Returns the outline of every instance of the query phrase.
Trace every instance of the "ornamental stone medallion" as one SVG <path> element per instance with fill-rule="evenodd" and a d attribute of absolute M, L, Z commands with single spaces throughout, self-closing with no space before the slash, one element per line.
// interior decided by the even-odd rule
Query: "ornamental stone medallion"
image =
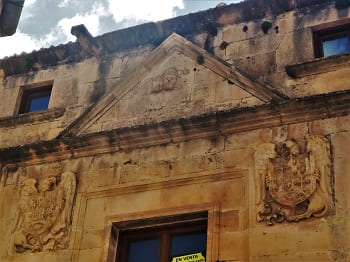
<path fill-rule="evenodd" d="M 76 188 L 76 178 L 74 173 L 69 172 L 65 172 L 58 178 L 52 176 L 39 180 L 32 178 L 26 178 L 23 182 L 20 194 L 20 197 L 16 215 L 12 241 L 11 242 L 12 247 L 16 253 L 21 253 L 28 250 L 34 252 L 60 249 L 68 247 L 69 227 L 71 223 L 71 216 Z"/>
<path fill-rule="evenodd" d="M 154 78 L 154 86 L 152 92 L 153 93 L 158 93 L 164 91 L 168 91 L 173 90 L 177 88 L 182 88 L 184 85 L 184 80 L 181 78 L 185 75 L 189 74 L 189 70 L 188 69 L 180 70 L 174 67 L 172 67 L 167 69 L 159 76 Z"/>
<path fill-rule="evenodd" d="M 276 223 L 291 222 L 295 222 L 312 217 L 325 217 L 332 213 L 334 206 L 332 198 L 332 185 L 331 168 L 330 145 L 327 137 L 307 135 L 306 138 L 306 145 L 303 151 L 301 147 L 293 138 L 277 144 L 265 144 L 259 147 L 255 154 L 257 206 L 258 206 L 257 221 L 264 222 L 268 225 L 272 225 Z"/>

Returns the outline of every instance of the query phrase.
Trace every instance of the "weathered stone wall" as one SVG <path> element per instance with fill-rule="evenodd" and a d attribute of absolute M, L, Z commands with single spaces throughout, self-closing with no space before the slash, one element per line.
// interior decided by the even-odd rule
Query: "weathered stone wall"
<path fill-rule="evenodd" d="M 20 164 L 3 168 L 2 174 L 1 197 L 1 227 L 0 241 L 2 245 L 0 257 L 2 261 L 70 261 L 101 261 L 106 258 L 106 247 L 109 241 L 110 227 L 112 222 L 184 213 L 208 209 L 218 228 L 209 228 L 208 234 L 211 238 L 211 245 L 217 245 L 218 250 L 211 253 L 211 261 L 286 261 L 294 260 L 303 261 L 349 261 L 349 234 L 350 208 L 347 193 L 350 180 L 347 175 L 349 168 L 348 158 L 350 145 L 350 117 L 342 117 L 301 123 L 273 128 L 268 128 L 223 136 L 201 139 L 99 155 L 52 162 L 39 161 L 34 165 Z M 258 181 L 255 175 L 255 153 L 262 144 L 279 142 L 291 138 L 304 145 L 306 134 L 321 135 L 330 140 L 332 155 L 332 169 L 335 209 L 331 216 L 320 218 L 313 218 L 298 222 L 285 223 L 268 226 L 263 223 L 257 223 L 256 216 L 259 210 L 256 203 Z M 25 178 L 34 178 L 40 181 L 45 177 L 56 176 L 67 171 L 76 173 L 78 183 L 77 194 L 74 206 L 72 230 L 68 249 L 61 250 L 19 254 L 11 254 L 11 240 L 21 184 Z"/>
<path fill-rule="evenodd" d="M 350 127 L 349 106 L 341 101 L 335 115 L 330 114 L 336 103 L 330 105 L 325 98 L 324 110 L 311 107 L 315 99 L 268 105 L 278 111 L 266 117 L 262 101 L 187 56 L 180 50 L 151 67 L 152 73 L 145 76 L 119 101 L 111 107 L 87 129 L 82 132 L 85 136 L 52 140 L 104 94 L 114 91 L 118 94 L 119 83 L 127 77 L 141 75 L 135 69 L 150 56 L 156 47 L 152 44 L 127 51 L 116 50 L 101 57 L 91 57 L 76 61 L 64 62 L 22 75 L 0 76 L 0 97 L 5 97 L 0 105 L 0 168 L 0 261 L 107 261 L 112 223 L 204 211 L 208 211 L 208 261 L 350 261 L 350 206 L 348 190 L 350 186 Z M 349 89 L 348 63 L 328 72 L 309 73 L 304 76 L 289 76 L 284 67 L 314 59 L 311 27 L 349 17 L 349 9 L 339 10 L 332 6 L 318 5 L 301 8 L 300 1 L 289 1 L 299 7 L 277 15 L 260 16 L 250 21 L 241 21 L 235 12 L 228 16 L 221 16 L 216 36 L 208 37 L 208 32 L 193 34 L 191 40 L 208 51 L 212 48 L 215 55 L 259 81 L 268 85 L 293 98 Z M 295 154 L 311 160 L 311 155 L 317 153 L 307 149 L 307 135 L 319 136 L 330 143 L 330 172 L 327 180 L 331 187 L 331 214 L 290 222 L 285 221 L 268 226 L 263 222 L 257 222 L 257 215 L 261 208 L 257 201 L 261 189 L 268 190 L 257 170 L 259 155 L 263 147 L 269 149 L 288 139 L 300 145 L 302 153 Z M 48 198 L 56 201 L 51 191 L 66 195 L 58 211 L 60 217 L 41 236 L 51 240 L 42 247 L 37 247 L 32 239 L 21 239 L 23 224 L 16 222 L 22 218 L 31 195 L 38 210 L 45 209 Z M 54 80 L 49 110 L 13 117 L 19 102 L 18 97 L 21 86 Z M 218 114 L 206 122 L 203 115 L 189 130 L 190 116 L 235 109 L 229 119 L 243 125 L 225 130 L 225 118 Z M 243 115 L 251 107 L 256 107 L 256 117 L 245 119 Z M 61 211 L 70 204 L 67 196 L 74 197 L 72 213 Z M 265 35 L 261 28 L 263 21 L 271 21 L 271 27 Z M 159 82 L 166 80 L 165 71 L 177 79 L 169 78 L 170 86 Z M 162 126 L 135 127 L 169 120 Z M 171 126 L 172 119 L 181 119 L 179 128 Z M 317 190 L 321 186 L 319 180 L 325 178 L 321 171 L 316 182 Z M 61 226 L 64 237 L 60 238 L 54 228 Z M 30 243 L 28 250 L 20 254 L 22 245 Z M 33 143 L 29 147 L 3 148 Z M 211 127 L 216 117 L 220 119 L 218 126 Z M 30 185 L 32 191 L 23 191 L 23 185 Z M 71 186 L 73 173 L 76 180 L 76 188 Z M 125 140 L 121 142 L 113 136 L 114 132 Z M 166 138 L 161 129 L 173 134 Z M 104 135 L 103 142 L 92 139 Z M 158 142 L 151 146 L 150 136 Z M 196 136 L 199 129 L 206 135 Z M 306 202 L 314 203 L 311 195 Z"/>
<path fill-rule="evenodd" d="M 0 125 L 0 133 L 1 131 L 0 144 L 1 148 L 17 145 L 26 144 L 42 140 L 49 140 L 54 138 L 87 108 L 97 101 L 100 97 L 111 89 L 117 83 L 121 76 L 129 74 L 133 69 L 149 52 L 147 48 L 124 54 L 120 53 L 99 59 L 91 58 L 75 64 L 68 64 L 60 65 L 24 75 L 8 76 L 0 82 L 0 96 L 6 98 L 0 106 L 0 117 L 7 117 L 16 115 L 20 100 L 19 92 L 21 87 L 36 83 L 48 81 L 53 81 L 52 91 L 49 105 L 49 109 L 53 109 L 57 108 L 66 110 L 62 116 L 48 120 L 48 123 L 41 121 L 26 121 L 27 123 L 19 121 L 14 121 L 10 126 L 5 123 Z M 40 114 L 40 112 L 29 114 Z"/>
<path fill-rule="evenodd" d="M 314 59 L 312 35 L 312 27 L 324 23 L 332 22 L 349 16 L 349 9 L 340 9 L 322 4 L 293 10 L 274 16 L 269 16 L 259 19 L 232 24 L 232 17 L 225 22 L 224 16 L 220 17 L 221 24 L 217 29 L 217 35 L 211 39 L 213 49 L 216 56 L 223 59 L 259 81 L 275 88 L 291 97 L 299 97 L 348 89 L 350 85 L 348 75 L 349 67 L 344 67 L 340 69 L 294 78 L 287 75 L 285 66 L 308 61 Z M 46 68 L 44 66 L 38 71 L 31 71 L 24 75 L 9 75 L 0 81 L 0 97 L 6 97 L 0 105 L 0 117 L 7 117 L 15 114 L 19 103 L 19 91 L 21 86 L 49 80 L 54 80 L 51 100 L 48 108 L 66 108 L 65 114 L 51 124 L 33 123 L 14 125 L 10 127 L 1 125 L 0 129 L 5 135 L 0 138 L 1 147 L 31 143 L 36 141 L 52 139 L 82 113 L 88 106 L 97 101 L 99 97 L 115 87 L 120 79 L 130 74 L 138 74 L 132 70 L 145 59 L 154 47 L 150 45 L 125 52 L 119 52 L 107 55 L 100 58 L 90 58 L 77 62 L 72 62 L 67 64 L 63 61 L 57 65 Z M 93 127 L 90 132 L 113 128 L 153 122 L 176 117 L 184 117 L 206 112 L 212 110 L 219 110 L 257 104 L 234 98 L 230 101 L 227 97 L 236 93 L 227 94 L 227 90 L 232 88 L 228 85 L 216 80 L 210 83 L 211 89 L 218 89 L 223 84 L 222 90 L 213 91 L 218 93 L 213 95 L 209 93 L 207 98 L 217 100 L 212 103 L 201 101 L 203 97 L 194 97 L 193 106 L 183 105 L 177 107 L 187 107 L 187 113 L 181 110 L 175 115 L 173 109 L 168 109 L 159 110 L 156 105 L 134 113 L 128 109 L 128 114 L 123 113 L 124 105 L 119 113 L 110 113 L 112 118 L 122 115 L 125 120 L 117 123 L 109 123 L 111 119 L 105 119 L 108 125 Z M 195 95 L 204 96 L 208 93 L 209 83 L 203 87 L 203 78 L 205 71 L 192 72 L 194 66 L 190 67 L 190 85 L 202 86 Z M 209 37 L 204 32 L 193 36 L 193 40 L 200 46 L 205 48 Z M 48 130 L 43 133 L 34 132 L 30 134 L 25 131 L 21 139 L 16 135 L 22 131 L 16 129 L 25 130 Z M 262 23 L 267 21 L 271 23 L 271 27 L 265 35 L 261 28 Z M 221 49 L 222 43 L 228 44 L 225 48 Z M 17 138 L 12 140 L 11 134 Z M 242 29 L 247 26 L 246 32 Z"/>
<path fill-rule="evenodd" d="M 83 133 L 90 133 L 119 128 L 141 125 L 149 123 L 155 123 L 172 119 L 184 118 L 216 111 L 248 107 L 263 104 L 260 100 L 213 72 L 209 69 L 183 54 L 179 51 L 164 59 L 160 64 L 152 65 L 152 72 L 146 76 L 141 78 L 139 83 L 135 86 L 125 95 L 95 123 Z M 139 75 L 136 71 L 133 75 L 137 79 Z"/>
<path fill-rule="evenodd" d="M 260 81 L 272 86 L 291 97 L 298 97 L 349 89 L 350 84 L 349 80 L 346 76 L 349 72 L 349 68 L 345 68 L 341 70 L 312 75 L 298 79 L 287 75 L 285 67 L 289 65 L 297 64 L 315 59 L 312 30 L 313 27 L 322 24 L 348 18 L 350 9 L 324 8 L 324 5 L 316 3 L 314 6 L 305 8 L 300 10 L 294 10 L 275 16 L 269 16 L 262 19 L 225 26 L 222 30 L 219 30 L 214 42 L 214 46 L 215 54 L 220 57 L 247 72 Z M 269 22 L 271 27 L 266 34 L 261 29 L 263 22 Z M 225 49 L 219 47 L 224 41 L 227 45 Z M 248 28 L 244 30 L 245 25 Z"/>

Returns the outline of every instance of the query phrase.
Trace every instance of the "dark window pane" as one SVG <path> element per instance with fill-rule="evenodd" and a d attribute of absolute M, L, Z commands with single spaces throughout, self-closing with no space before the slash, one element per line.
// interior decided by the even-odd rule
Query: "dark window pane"
<path fill-rule="evenodd" d="M 345 37 L 341 37 L 329 40 L 324 41 L 323 44 L 324 55 L 325 57 L 328 56 L 340 54 L 350 52 L 350 37 L 348 36 L 343 36 Z"/>
<path fill-rule="evenodd" d="M 140 262 L 144 261 L 151 262 L 158 262 L 159 251 L 160 247 L 160 240 L 158 239 L 150 239 L 146 240 L 143 240 L 130 242 L 129 244 L 127 258 L 127 262 Z"/>
<path fill-rule="evenodd" d="M 201 252 L 204 256 L 205 255 L 206 249 L 206 232 L 201 232 L 199 233 L 185 234 L 179 235 L 175 235 L 171 236 L 170 256 L 170 261 L 171 261 L 173 257 L 181 256 L 189 254 L 197 253 Z"/>
<path fill-rule="evenodd" d="M 30 101 L 30 103 L 29 107 L 28 112 L 33 112 L 41 110 L 44 110 L 48 108 L 48 106 L 50 97 L 49 95 L 47 96 L 37 97 L 33 97 Z"/>

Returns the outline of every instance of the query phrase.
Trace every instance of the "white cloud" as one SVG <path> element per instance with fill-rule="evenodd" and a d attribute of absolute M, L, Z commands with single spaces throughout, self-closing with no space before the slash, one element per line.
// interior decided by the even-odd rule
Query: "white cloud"
<path fill-rule="evenodd" d="M 19 31 L 18 31 L 12 36 L 6 37 L 2 37 L 0 43 L 1 48 L 0 49 L 0 56 L 1 58 L 9 55 L 15 54 L 19 54 L 23 52 L 30 52 L 34 50 L 39 48 L 39 43 L 26 34 L 24 34 Z"/>
<path fill-rule="evenodd" d="M 122 20 L 126 19 L 131 19 L 153 21 L 157 21 L 173 17 L 173 8 L 175 7 L 184 8 L 183 0 L 143 0 L 123 1 L 109 0 L 110 13 L 111 11 L 116 22 L 124 21 Z"/>
<path fill-rule="evenodd" d="M 37 0 L 25 0 L 24 4 L 26 7 L 31 5 L 35 3 Z"/>
<path fill-rule="evenodd" d="M 73 17 L 69 18 L 62 18 L 52 30 L 49 34 L 43 35 L 39 38 L 32 37 L 19 31 L 13 36 L 0 38 L 0 58 L 6 56 L 12 55 L 16 53 L 29 52 L 43 47 L 47 47 L 52 45 L 56 45 L 70 41 L 75 41 L 75 37 L 70 32 L 72 26 L 84 24 L 91 34 L 95 36 L 99 34 L 99 17 L 112 15 L 117 23 L 123 21 L 123 26 L 133 26 L 139 21 L 157 21 L 173 17 L 173 7 L 184 8 L 183 0 L 137 0 L 129 1 L 109 0 L 109 10 L 106 10 L 100 2 L 96 1 L 89 12 L 77 14 Z M 26 19 L 30 19 L 33 14 L 24 10 L 21 19 L 23 23 Z M 72 0 L 60 0 L 60 6 L 68 6 Z M 28 6 L 32 5 L 38 0 L 26 0 L 24 5 Z"/>
<path fill-rule="evenodd" d="M 53 45 L 57 45 L 63 42 L 71 41 L 75 41 L 75 37 L 70 33 L 71 27 L 75 25 L 84 24 L 92 35 L 96 35 L 98 33 L 99 23 L 99 16 L 98 11 L 100 10 L 95 10 L 94 13 L 87 14 L 83 15 L 77 15 L 71 18 L 65 18 L 59 21 L 56 27 L 48 34 L 43 36 L 39 39 L 30 37 L 29 35 L 23 33 L 18 30 L 13 36 L 5 37 L 0 38 L 0 58 L 10 55 L 15 54 L 19 54 L 23 52 L 30 52 L 38 49 L 42 47 L 47 47 Z"/>
<path fill-rule="evenodd" d="M 80 24 L 84 24 L 91 34 L 95 36 L 99 33 L 99 17 L 108 15 L 110 14 L 108 10 L 106 10 L 103 6 L 98 4 L 94 4 L 91 10 L 93 10 L 92 11 L 88 13 L 75 15 L 74 17 L 70 18 L 64 18 L 58 22 L 58 24 L 56 28 L 56 31 L 60 32 L 60 33 L 65 35 L 68 41 L 73 41 L 75 40 L 75 36 L 71 35 L 71 30 L 72 26 L 78 25 Z"/>
<path fill-rule="evenodd" d="M 62 0 L 64 1 L 60 2 L 59 7 L 64 8 L 62 7 L 67 7 L 68 5 L 72 0 Z M 33 0 L 35 1 L 37 0 Z"/>
<path fill-rule="evenodd" d="M 89 31 L 92 35 L 96 35 L 98 33 L 99 23 L 99 16 L 100 15 L 92 13 L 94 14 L 78 15 L 77 15 L 71 18 L 65 18 L 59 21 L 57 26 L 59 30 L 62 33 L 71 41 L 75 40 L 75 37 L 70 33 L 71 31 L 71 27 L 76 25 L 83 24 L 84 24 Z"/>

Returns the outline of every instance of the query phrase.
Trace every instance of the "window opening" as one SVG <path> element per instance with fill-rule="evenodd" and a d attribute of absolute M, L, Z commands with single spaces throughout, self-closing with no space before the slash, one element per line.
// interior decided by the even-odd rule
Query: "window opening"
<path fill-rule="evenodd" d="M 187 255 L 198 254 L 205 259 L 206 255 L 207 229 L 207 220 L 201 221 L 171 225 L 147 228 L 148 229 L 127 230 L 120 233 L 117 256 L 117 262 L 138 262 L 142 261 L 153 262 L 170 262 L 175 261 L 179 258 Z"/>
<path fill-rule="evenodd" d="M 21 102 L 19 110 L 19 114 L 27 113 L 30 112 L 34 112 L 48 109 L 48 107 L 50 99 L 52 87 L 52 85 L 47 86 L 28 89 L 24 89 L 22 95 Z"/>
<path fill-rule="evenodd" d="M 314 32 L 314 41 L 315 53 L 316 57 L 326 57 L 334 55 L 337 55 L 345 53 L 350 52 L 350 25 L 340 26 L 317 31 Z"/>

